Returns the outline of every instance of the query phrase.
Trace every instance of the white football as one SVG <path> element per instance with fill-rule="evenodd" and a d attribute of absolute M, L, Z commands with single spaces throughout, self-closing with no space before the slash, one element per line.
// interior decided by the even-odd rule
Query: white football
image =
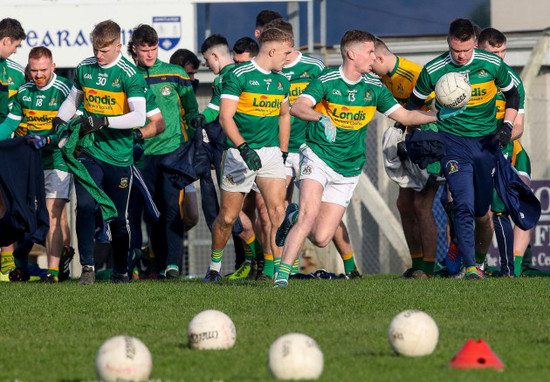
<path fill-rule="evenodd" d="M 148 381 L 152 368 L 152 356 L 146 345 L 141 341 L 134 337 L 120 335 L 111 338 L 105 341 L 99 349 L 96 355 L 95 362 L 96 373 L 99 380 L 105 382 L 128 381 Z"/>
<path fill-rule="evenodd" d="M 456 72 L 451 72 L 442 76 L 437 82 L 435 88 L 435 96 L 438 103 L 446 108 L 457 109 L 461 108 L 467 104 L 470 99 L 472 90 L 469 82 L 464 75 Z"/>
<path fill-rule="evenodd" d="M 396 353 L 406 356 L 422 356 L 431 354 L 434 350 L 438 341 L 438 328 L 436 323 L 433 318 L 424 312 L 417 310 L 407 310 L 400 313 L 393 318 L 390 324 L 388 332 L 388 339 L 391 346 Z"/>
<path fill-rule="evenodd" d="M 226 349 L 230 348 L 235 344 L 236 338 L 236 329 L 234 324 L 229 316 L 222 312 L 217 310 L 205 310 L 196 315 L 189 323 L 187 333 L 190 346 L 196 349 Z"/>
<path fill-rule="evenodd" d="M 324 362 L 323 354 L 316 341 L 306 335 L 298 333 L 291 333 L 282 336 L 275 340 L 270 347 L 268 355 L 268 367 L 272 375 L 278 379 L 291 379 L 295 380 L 308 379 L 318 379 L 321 375 L 323 370 Z"/>

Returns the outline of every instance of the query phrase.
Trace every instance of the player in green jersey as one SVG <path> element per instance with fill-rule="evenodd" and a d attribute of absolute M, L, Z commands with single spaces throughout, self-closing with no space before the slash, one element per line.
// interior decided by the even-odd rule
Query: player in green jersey
<path fill-rule="evenodd" d="M 22 40 L 26 38 L 26 34 L 19 21 L 11 18 L 4 18 L 0 23 L 0 123 L 4 120 L 8 113 L 8 99 L 24 82 L 24 70 L 20 65 L 8 59 L 11 55 L 15 53 Z M 9 271 L 15 268 L 13 253 L 13 245 L 1 248 L 0 259 L 1 266 L 0 271 L 0 281 L 9 281 L 8 275 Z M 2 201 L 0 200 L 0 208 Z"/>
<path fill-rule="evenodd" d="M 260 247 L 263 254 L 263 261 L 261 258 L 256 262 L 251 263 L 250 267 L 251 271 L 248 276 L 249 279 L 272 279 L 274 267 L 274 258 L 269 239 L 270 233 L 270 226 L 262 223 L 269 221 L 265 207 L 259 191 L 255 185 L 250 193 L 246 195 L 243 205 L 243 210 L 255 231 L 254 242 Z M 242 37 L 236 41 L 233 47 L 233 60 L 235 64 L 240 64 L 251 61 L 254 57 L 258 55 L 259 49 L 258 43 L 253 39 L 249 37 Z M 246 227 L 248 223 L 242 215 L 240 215 L 243 225 Z M 241 274 L 247 271 L 245 269 L 239 269 L 235 274 Z M 258 207 L 264 206 L 261 210 L 265 214 L 261 216 L 259 210 L 257 214 Z"/>
<path fill-rule="evenodd" d="M 145 141 L 144 165 L 143 172 L 148 187 L 161 213 L 161 218 L 156 222 L 151 223 L 151 242 L 159 273 L 169 278 L 179 278 L 182 263 L 183 243 L 185 227 L 180 211 L 180 189 L 176 188 L 170 179 L 172 175 L 161 169 L 161 163 L 167 158 L 172 158 L 194 143 L 192 139 L 197 125 L 203 124 L 202 116 L 198 115 L 198 106 L 190 79 L 181 66 L 165 63 L 158 59 L 158 47 L 159 41 L 157 33 L 151 26 L 143 24 L 134 29 L 131 43 L 137 59 L 139 72 L 145 79 L 150 89 L 155 95 L 166 124 L 166 130 L 161 134 Z M 190 158 L 181 158 L 185 165 L 191 167 Z"/>
<path fill-rule="evenodd" d="M 325 247 L 333 237 L 348 205 L 364 165 L 366 145 L 365 140 L 367 126 L 376 110 L 405 125 L 414 125 L 430 123 L 436 121 L 435 114 L 422 111 L 409 111 L 400 106 L 386 87 L 377 79 L 369 75 L 376 57 L 374 53 L 374 36 L 366 31 L 352 30 L 344 34 L 340 47 L 343 60 L 342 66 L 328 70 L 312 82 L 293 104 L 290 114 L 303 120 L 311 121 L 305 144 L 301 146 L 300 187 L 300 211 L 288 211 L 280 229 L 289 231 L 285 242 L 281 264 L 274 283 L 274 287 L 287 287 L 290 270 L 307 236 L 316 246 Z M 460 110 L 451 111 L 447 110 L 440 114 L 440 118 L 448 118 L 457 114 Z"/>
<path fill-rule="evenodd" d="M 61 106 L 54 123 L 62 123 L 72 118 L 80 104 L 84 102 L 84 115 L 80 120 L 80 137 L 91 133 L 91 145 L 82 150 L 78 158 L 98 186 L 102 188 L 115 205 L 118 214 L 109 224 L 111 232 L 114 264 L 111 283 L 128 283 L 127 265 L 130 242 L 127 216 L 128 200 L 132 182 L 131 166 L 133 162 L 133 127 L 146 125 L 146 105 L 145 94 L 148 88 L 142 77 L 137 74 L 136 67 L 122 56 L 120 39 L 121 29 L 115 22 L 108 20 L 97 24 L 91 34 L 94 56 L 83 60 L 77 67 L 73 86 L 68 98 Z M 80 284 L 94 284 L 95 278 L 93 247 L 95 224 L 96 202 L 80 182 L 76 182 L 77 203 L 76 226 L 82 270 Z"/>
<path fill-rule="evenodd" d="M 259 48 L 257 42 L 253 39 L 249 37 L 242 37 L 236 41 L 232 49 L 233 53 L 233 60 L 235 64 L 238 64 L 249 61 L 258 54 Z"/>
<path fill-rule="evenodd" d="M 219 207 L 216 189 L 211 177 L 211 167 L 215 167 L 217 176 L 221 176 L 222 168 L 221 160 L 223 153 L 225 137 L 219 122 L 219 108 L 223 85 L 224 76 L 235 67 L 232 60 L 228 43 L 225 37 L 217 34 L 207 37 L 201 46 L 201 52 L 209 69 L 218 76 L 214 80 L 211 99 L 203 113 L 205 117 L 205 124 L 200 136 L 196 135 L 197 140 L 202 138 L 201 146 L 196 150 L 194 160 L 195 168 L 200 179 L 201 189 L 202 206 L 207 225 L 211 229 L 214 221 L 219 213 Z M 235 250 L 235 271 L 228 279 L 243 279 L 248 277 L 251 263 L 256 264 L 259 258 L 263 259 L 263 253 L 258 250 L 258 242 L 255 235 L 251 219 L 242 210 L 232 228 L 232 233 Z"/>
<path fill-rule="evenodd" d="M 72 181 L 66 165 L 57 146 L 57 137 L 53 131 L 51 123 L 63 101 L 67 98 L 71 85 L 68 80 L 54 73 L 55 65 L 53 61 L 51 51 L 45 47 L 35 47 L 29 52 L 28 67 L 32 81 L 23 85 L 11 99 L 11 106 L 9 115 L 0 126 L 0 139 L 7 139 L 19 125 L 23 124 L 26 128 L 15 131 L 19 135 L 25 135 L 28 143 L 33 145 L 37 149 L 42 149 L 42 159 L 45 181 L 46 205 L 49 216 L 49 229 L 46 239 L 46 249 L 48 261 L 48 271 L 45 282 L 58 282 L 60 258 L 63 246 L 61 216 L 66 203 L 70 198 Z"/>
<path fill-rule="evenodd" d="M 501 273 L 506 276 L 521 276 L 523 257 L 531 238 L 532 229 L 525 231 L 516 226 L 512 229 L 509 216 L 495 190 L 493 190 L 494 195 L 492 204 L 493 222 L 501 256 Z M 506 65 L 510 75 L 517 87 L 520 95 L 520 103 L 518 113 L 513 125 L 510 143 L 501 149 L 506 158 L 512 158 L 512 164 L 517 171 L 521 179 L 528 185 L 530 184 L 530 161 L 526 152 L 518 140 L 523 132 L 525 111 L 524 107 L 525 97 L 525 92 L 522 81 L 512 68 Z M 478 45 L 479 49 L 492 53 L 504 59 L 506 55 L 506 36 L 501 32 L 493 28 L 484 28 L 478 38 Z M 497 112 L 496 117 L 499 123 L 503 123 L 505 102 L 506 101 L 500 91 L 497 100 Z"/>
<path fill-rule="evenodd" d="M 433 90 L 438 79 L 448 72 L 459 72 L 467 77 L 472 86 L 472 95 L 463 114 L 452 119 L 438 124 L 440 135 L 445 142 L 446 153 L 441 162 L 453 202 L 453 211 L 459 252 L 462 256 L 466 273 L 466 279 L 476 280 L 482 277 L 476 266 L 476 254 L 480 257 L 487 253 L 493 233 L 489 209 L 492 195 L 493 181 L 492 175 L 494 170 L 499 145 L 507 145 L 511 138 L 513 124 L 518 111 L 520 99 L 518 91 L 506 67 L 498 56 L 474 48 L 476 42 L 474 25 L 468 19 L 456 19 L 451 22 L 447 39 L 449 50 L 425 65 L 418 79 L 408 106 L 419 109 Z M 506 98 L 504 121 L 503 125 L 497 126 L 495 116 L 495 102 L 499 87 Z M 436 109 L 442 107 L 436 101 Z"/>
<path fill-rule="evenodd" d="M 399 161 L 400 165 L 399 169 L 395 172 L 395 165 L 391 162 L 391 169 L 388 168 L 385 156 L 385 167 L 388 174 L 397 173 L 398 182 L 395 177 L 389 176 L 400 185 L 397 203 L 406 240 L 412 261 L 412 266 L 403 273 L 402 278 L 424 278 L 433 275 L 435 262 L 437 257 L 437 226 L 432 210 L 433 202 L 439 186 L 436 182 L 437 175 L 441 169 L 438 163 L 437 174 L 430 175 L 427 169 L 421 169 L 408 158 Z M 392 93 L 395 98 L 402 106 L 406 106 L 407 100 L 411 94 L 422 67 L 415 63 L 393 54 L 383 41 L 377 38 L 375 42 L 376 59 L 373 66 L 373 72 L 381 77 L 381 81 Z M 390 140 L 391 135 L 404 139 L 404 126 L 392 126 L 385 132 L 383 142 L 390 142 L 396 152 L 397 140 Z M 421 110 L 429 110 L 429 106 L 425 105 Z M 389 152 L 384 145 L 383 152 Z M 431 103 L 433 96 L 426 100 Z M 408 171 L 409 167 L 415 171 Z"/>
<path fill-rule="evenodd" d="M 256 218 L 257 211 L 256 199 L 260 193 L 253 189 L 250 193 L 246 195 L 243 204 L 243 213 L 247 216 L 249 221 L 255 232 L 254 238 L 254 242 L 257 248 L 256 253 L 264 252 L 262 258 L 258 258 L 257 262 L 252 262 L 249 274 L 246 278 L 250 279 L 263 279 L 267 277 L 264 271 L 267 271 L 272 277 L 274 260 L 270 245 L 266 243 L 265 236 L 269 237 L 269 233 L 264 232 L 260 224 L 260 220 Z M 242 37 L 235 42 L 232 49 L 233 61 L 237 65 L 242 63 L 251 61 L 259 52 L 259 47 L 257 42 L 253 38 L 247 37 Z M 249 224 L 244 219 L 242 215 L 240 215 L 243 225 Z M 266 244 L 266 247 L 261 247 Z"/>
<path fill-rule="evenodd" d="M 318 77 L 326 68 L 323 62 L 315 58 L 306 55 L 294 49 L 288 58 L 288 62 L 281 71 L 290 81 L 290 92 L 289 101 L 291 106 L 298 97 L 306 88 L 313 79 Z M 287 182 L 286 207 L 292 202 L 292 197 L 294 184 L 299 185 L 297 179 L 299 174 L 300 158 L 300 146 L 306 142 L 306 130 L 309 123 L 298 118 L 292 118 L 291 131 L 289 142 L 289 152 L 285 162 L 285 166 L 287 178 Z M 348 231 L 345 224 L 342 220 L 334 235 L 333 240 L 335 246 L 344 264 L 344 273 L 350 278 L 358 278 L 361 276 L 356 266 Z M 291 24 L 282 19 L 276 19 L 265 25 L 265 28 L 278 28 L 293 36 L 293 29 Z M 285 235 L 280 233 L 280 241 L 276 237 L 276 244 L 281 247 L 285 244 L 283 239 Z M 298 273 L 299 269 L 298 258 L 293 266 L 292 273 Z"/>
<path fill-rule="evenodd" d="M 292 37 L 286 33 L 277 29 L 265 29 L 260 36 L 260 52 L 252 61 L 238 66 L 224 76 L 220 107 L 220 122 L 227 137 L 223 163 L 223 172 L 220 180 L 222 192 L 220 213 L 214 223 L 212 231 L 212 251 L 209 269 L 204 279 L 205 282 L 219 282 L 222 255 L 233 225 L 237 218 L 241 209 L 245 194 L 249 192 L 255 181 L 263 195 L 273 227 L 278 227 L 284 216 L 285 174 L 282 153 L 287 152 L 290 129 L 290 119 L 288 99 L 289 83 L 286 77 L 273 71 L 281 70 L 292 50 L 293 42 Z M 272 229 L 270 237 L 273 247 L 276 230 Z"/>

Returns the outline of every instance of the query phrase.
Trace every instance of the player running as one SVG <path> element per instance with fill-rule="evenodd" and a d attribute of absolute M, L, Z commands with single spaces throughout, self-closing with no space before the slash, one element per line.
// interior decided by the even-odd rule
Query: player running
<path fill-rule="evenodd" d="M 377 79 L 367 74 L 371 72 L 375 58 L 374 47 L 375 36 L 367 32 L 358 30 L 352 30 L 345 33 L 341 41 L 342 66 L 328 70 L 312 82 L 293 104 L 290 114 L 303 120 L 312 122 L 305 143 L 301 148 L 300 185 L 300 206 L 299 211 L 287 213 L 284 223 L 293 226 L 289 232 L 285 242 L 281 264 L 273 287 L 287 287 L 290 270 L 307 237 L 316 245 L 320 247 L 326 246 L 334 236 L 352 196 L 366 160 L 365 155 L 366 146 L 365 139 L 367 126 L 376 110 L 405 125 L 413 125 L 430 123 L 436 121 L 436 114 L 420 111 L 409 111 L 400 106 L 386 87 Z M 445 111 L 438 116 L 443 119 L 456 115 L 461 110 Z M 293 224 L 294 216 L 298 213 L 297 223 Z"/>

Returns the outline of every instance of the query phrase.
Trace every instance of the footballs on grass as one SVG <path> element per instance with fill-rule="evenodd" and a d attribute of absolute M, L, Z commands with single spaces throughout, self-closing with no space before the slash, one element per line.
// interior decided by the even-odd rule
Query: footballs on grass
<path fill-rule="evenodd" d="M 100 381 L 108 382 L 125 381 L 148 381 L 152 368 L 152 356 L 146 345 L 141 341 L 134 337 L 119 335 L 106 340 L 99 349 L 96 355 L 95 362 L 96 373 Z"/>
<path fill-rule="evenodd" d="M 193 348 L 202 350 L 207 349 L 226 349 L 230 348 L 235 344 L 236 338 L 236 329 L 230 317 L 221 311 L 215 310 L 205 310 L 196 315 L 189 323 L 187 333 L 190 346 Z"/>
<path fill-rule="evenodd" d="M 391 346 L 396 353 L 406 356 L 423 356 L 431 354 L 434 350 L 438 341 L 438 329 L 437 325 L 431 316 L 419 310 L 407 310 L 400 313 L 393 318 L 390 324 L 388 332 L 388 339 Z"/>
<path fill-rule="evenodd" d="M 470 99 L 472 90 L 469 82 L 464 75 L 456 72 L 451 72 L 442 76 L 437 82 L 435 88 L 435 96 L 438 103 L 446 108 L 459 109 L 466 105 Z"/>
<path fill-rule="evenodd" d="M 272 375 L 278 379 L 291 379 L 295 380 L 308 379 L 318 379 L 322 374 L 324 363 L 323 353 L 314 339 L 304 334 L 296 333 L 291 333 L 282 336 L 273 342 L 269 350 L 268 357 L 268 367 Z"/>

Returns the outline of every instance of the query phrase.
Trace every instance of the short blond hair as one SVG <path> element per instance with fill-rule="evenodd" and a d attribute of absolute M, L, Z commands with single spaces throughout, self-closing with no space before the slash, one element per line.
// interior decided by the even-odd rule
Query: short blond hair
<path fill-rule="evenodd" d="M 120 42 L 120 38 L 121 30 L 120 26 L 112 20 L 106 20 L 97 24 L 91 34 L 92 43 L 94 47 L 99 49 L 104 48 L 115 43 Z"/>
<path fill-rule="evenodd" d="M 265 43 L 274 41 L 279 42 L 289 42 L 292 46 L 294 45 L 293 36 L 277 28 L 268 28 L 263 31 L 260 35 L 258 40 L 261 46 Z"/>

